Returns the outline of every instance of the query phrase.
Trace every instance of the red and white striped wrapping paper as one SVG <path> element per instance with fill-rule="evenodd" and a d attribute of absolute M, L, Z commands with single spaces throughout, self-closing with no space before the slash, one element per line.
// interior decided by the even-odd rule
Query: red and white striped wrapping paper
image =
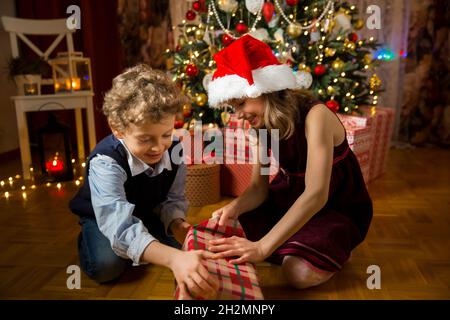
<path fill-rule="evenodd" d="M 391 108 L 377 107 L 372 112 L 372 107 L 368 106 L 361 107 L 363 114 L 362 116 L 338 115 L 346 128 L 347 132 L 352 128 L 358 127 L 362 128 L 366 128 L 371 132 L 372 138 L 370 144 L 370 158 L 369 181 L 371 181 L 378 177 L 383 173 L 385 169 L 393 131 L 395 122 L 395 110 Z M 354 150 L 355 154 L 364 151 L 358 150 Z"/>
<path fill-rule="evenodd" d="M 217 300 L 260 300 L 264 299 L 260 286 L 255 266 L 253 263 L 246 263 L 238 265 L 229 263 L 230 258 L 213 260 L 211 259 L 205 260 L 203 264 L 211 274 L 218 278 L 219 286 Z M 244 237 L 246 236 L 238 220 L 228 220 L 227 224 L 219 227 L 217 218 L 211 218 L 191 227 L 186 237 L 182 250 L 188 251 L 193 250 L 206 250 L 207 242 L 213 239 L 219 239 L 233 236 Z M 175 299 L 180 299 L 180 294 L 178 286 L 175 292 Z M 200 301 L 204 297 L 194 297 Z M 191 296 L 184 299 L 195 299 Z"/>

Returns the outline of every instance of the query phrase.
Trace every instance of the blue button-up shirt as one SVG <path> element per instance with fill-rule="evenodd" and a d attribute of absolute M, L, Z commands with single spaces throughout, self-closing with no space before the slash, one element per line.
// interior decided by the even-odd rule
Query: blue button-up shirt
<path fill-rule="evenodd" d="M 108 156 L 99 154 L 90 161 L 90 168 L 88 177 L 91 193 L 91 199 L 96 219 L 100 230 L 109 240 L 113 250 L 118 256 L 131 259 L 134 265 L 144 264 L 140 260 L 145 248 L 153 241 L 158 241 L 148 231 L 141 220 L 132 215 L 135 205 L 128 202 L 126 198 L 124 184 L 128 178 L 125 171 L 115 160 Z M 173 183 L 168 193 L 166 200 L 155 208 L 155 212 L 160 218 L 164 226 L 167 235 L 172 236 L 169 226 L 172 221 L 177 218 L 185 219 L 188 207 L 188 203 L 184 195 L 186 172 L 186 165 L 182 163 L 179 167 Z M 125 145 L 124 141 L 120 140 L 127 152 L 127 160 L 133 177 L 144 172 L 150 176 L 155 176 L 161 173 L 164 169 L 172 170 L 169 152 L 165 151 L 160 161 L 153 168 L 132 154 Z"/>

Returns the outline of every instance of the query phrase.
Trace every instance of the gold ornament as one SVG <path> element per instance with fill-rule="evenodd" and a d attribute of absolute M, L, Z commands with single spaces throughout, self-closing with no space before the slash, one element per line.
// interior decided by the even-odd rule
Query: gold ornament
<path fill-rule="evenodd" d="M 375 91 L 376 90 L 380 87 L 382 82 L 380 78 L 376 75 L 378 74 L 373 74 L 369 81 L 370 87 L 370 89 Z"/>
<path fill-rule="evenodd" d="M 301 26 L 299 24 L 295 23 L 290 23 L 287 29 L 287 31 L 288 35 L 292 38 L 297 38 L 302 32 Z"/>
<path fill-rule="evenodd" d="M 373 58 L 371 54 L 366 54 L 363 59 L 364 64 L 368 65 L 372 62 Z"/>
<path fill-rule="evenodd" d="M 326 47 L 328 48 L 325 48 L 324 53 L 325 51 L 325 56 L 327 57 L 331 57 L 335 55 L 336 51 L 336 49 L 330 48 Z"/>
<path fill-rule="evenodd" d="M 335 91 L 333 87 L 332 86 L 328 86 L 327 89 L 327 93 L 331 95 L 334 94 Z"/>
<path fill-rule="evenodd" d="M 205 30 L 204 30 L 200 28 L 196 30 L 195 33 L 195 38 L 198 40 L 203 40 L 205 34 Z"/>
<path fill-rule="evenodd" d="M 344 43 L 344 45 L 347 49 L 351 50 L 355 50 L 356 48 L 356 46 L 354 42 L 347 39 L 346 39 Z"/>
<path fill-rule="evenodd" d="M 344 66 L 344 62 L 338 58 L 332 62 L 332 68 L 335 70 L 339 70 L 343 68 Z"/>
<path fill-rule="evenodd" d="M 185 46 L 187 42 L 186 38 L 184 36 L 180 36 L 178 39 L 178 45 L 181 47 Z"/>
<path fill-rule="evenodd" d="M 310 73 L 311 71 L 310 67 L 305 65 L 304 63 L 300 63 L 298 66 L 298 71 L 304 71 Z"/>
<path fill-rule="evenodd" d="M 195 97 L 195 103 L 199 106 L 203 106 L 207 103 L 208 99 L 206 95 L 207 94 L 201 93 L 200 94 L 196 94 Z"/>
<path fill-rule="evenodd" d="M 360 19 L 357 19 L 354 24 L 355 29 L 357 30 L 361 30 L 364 26 L 364 20 Z"/>
<path fill-rule="evenodd" d="M 224 112 L 221 113 L 221 119 L 224 126 L 226 126 L 227 125 L 229 121 L 231 116 L 229 112 L 224 111 Z"/>
<path fill-rule="evenodd" d="M 238 7 L 238 2 L 235 0 L 218 0 L 217 3 L 220 9 L 221 10 L 228 13 L 232 13 L 236 11 Z"/>

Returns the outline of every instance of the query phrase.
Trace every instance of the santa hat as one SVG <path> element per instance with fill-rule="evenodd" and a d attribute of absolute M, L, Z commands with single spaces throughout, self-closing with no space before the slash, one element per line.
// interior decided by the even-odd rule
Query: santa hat
<path fill-rule="evenodd" d="M 297 81 L 292 69 L 287 65 L 280 63 L 274 55 L 269 45 L 249 35 L 245 35 L 214 55 L 214 60 L 216 61 L 217 69 L 214 73 L 211 81 L 208 86 L 208 100 L 211 107 L 216 107 L 220 104 L 231 99 L 247 97 L 255 98 L 262 94 L 287 89 L 292 89 L 299 88 Z"/>

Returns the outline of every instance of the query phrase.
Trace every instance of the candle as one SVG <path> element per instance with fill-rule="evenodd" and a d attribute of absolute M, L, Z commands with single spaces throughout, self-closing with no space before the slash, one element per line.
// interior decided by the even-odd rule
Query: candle
<path fill-rule="evenodd" d="M 69 78 L 65 80 L 66 89 L 68 90 L 72 90 L 77 91 L 75 90 L 80 90 L 81 86 L 81 79 L 79 78 L 72 78 L 72 80 Z"/>
<path fill-rule="evenodd" d="M 64 162 L 56 157 L 54 159 L 46 162 L 46 170 L 50 173 L 61 173 L 64 169 Z"/>

